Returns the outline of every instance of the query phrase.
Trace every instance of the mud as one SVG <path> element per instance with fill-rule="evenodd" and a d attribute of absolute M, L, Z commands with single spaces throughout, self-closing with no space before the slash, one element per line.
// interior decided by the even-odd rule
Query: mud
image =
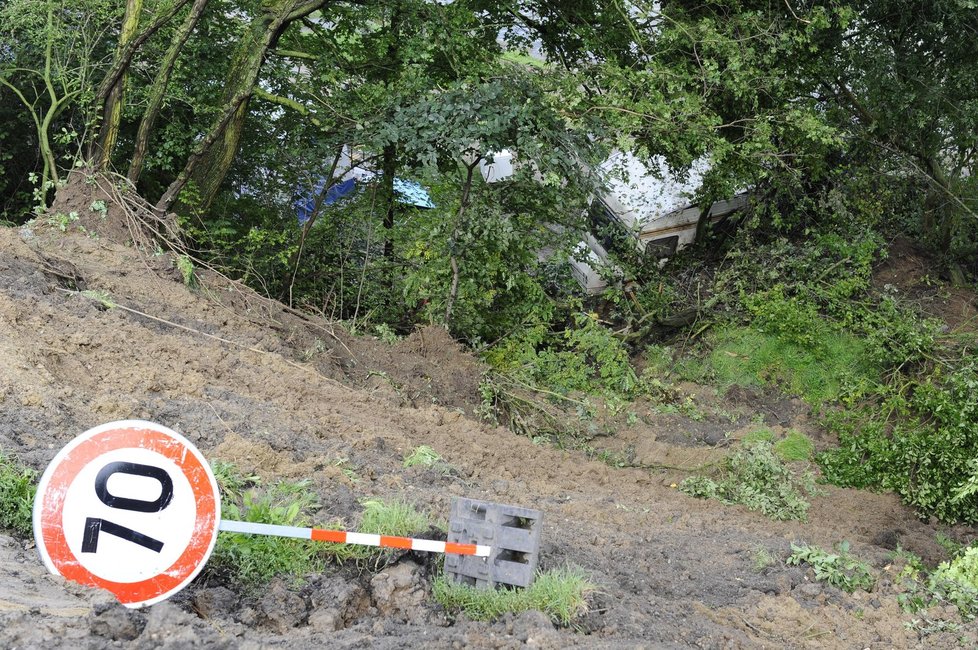
<path fill-rule="evenodd" d="M 231 584 L 198 581 L 169 601 L 131 613 L 106 595 L 49 577 L 30 544 L 0 537 L 0 644 L 4 647 L 139 648 L 380 647 L 834 648 L 973 647 L 978 640 L 974 626 L 923 636 L 903 625 L 911 619 L 897 604 L 899 566 L 891 557 L 897 545 L 934 562 L 945 557 L 934 536 L 973 539 L 975 531 L 923 522 L 893 496 L 828 487 L 813 500 L 809 522 L 773 522 L 754 512 L 686 497 L 672 486 L 687 475 L 686 467 L 723 457 L 725 440 L 736 440 L 752 420 L 818 433 L 804 406 L 783 396 L 742 393 L 718 397 L 705 387 L 686 387 L 704 416 L 648 412 L 600 439 L 609 449 L 631 450 L 642 466 L 617 467 L 590 459 L 587 453 L 541 445 L 474 418 L 481 367 L 437 328 L 422 330 L 396 345 L 349 336 L 328 322 L 298 314 L 207 271 L 200 271 L 201 288 L 189 289 L 174 270 L 173 259 L 73 230 L 26 227 L 0 230 L 0 448 L 40 470 L 66 442 L 89 427 L 115 419 L 140 418 L 157 421 L 186 435 L 211 459 L 231 461 L 266 478 L 311 478 L 324 500 L 323 519 L 354 517 L 365 497 L 407 499 L 442 520 L 454 495 L 532 506 L 545 511 L 541 567 L 580 566 L 598 587 L 586 616 L 561 629 L 534 611 L 487 624 L 448 617 L 429 595 L 434 560 L 406 552 L 378 572 L 338 566 L 298 584 L 275 582 L 257 596 Z M 783 564 L 795 540 L 828 547 L 844 539 L 884 577 L 873 592 L 850 595 L 812 581 L 810 572 Z M 429 445 L 443 457 L 449 472 L 402 467 L 402 458 L 418 445 Z M 775 560 L 757 569 L 762 549 Z M 81 294 L 79 289 L 103 292 L 103 301 Z"/>

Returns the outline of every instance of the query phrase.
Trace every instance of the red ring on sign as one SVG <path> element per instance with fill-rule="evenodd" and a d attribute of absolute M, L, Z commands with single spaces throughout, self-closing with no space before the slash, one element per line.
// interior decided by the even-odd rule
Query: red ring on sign
<path fill-rule="evenodd" d="M 126 427 L 103 431 L 81 442 L 63 457 L 53 471 L 44 493 L 40 521 L 43 543 L 51 562 L 63 577 L 83 585 L 99 587 L 110 591 L 124 604 L 143 603 L 177 590 L 200 570 L 210 554 L 217 531 L 218 501 L 213 491 L 210 473 L 198 457 L 182 441 L 156 429 Z M 103 454 L 125 448 L 141 448 L 158 453 L 176 464 L 190 483 L 196 503 L 196 526 L 186 549 L 170 567 L 155 577 L 132 583 L 123 583 L 103 579 L 86 569 L 70 549 L 62 526 L 65 495 L 73 480 L 85 466 Z"/>

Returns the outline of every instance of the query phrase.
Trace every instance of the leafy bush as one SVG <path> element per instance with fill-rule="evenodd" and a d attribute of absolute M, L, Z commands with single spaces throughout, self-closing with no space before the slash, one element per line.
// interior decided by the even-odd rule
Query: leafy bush
<path fill-rule="evenodd" d="M 882 388 L 883 396 L 880 402 L 860 409 L 830 416 L 827 422 L 839 437 L 839 448 L 820 455 L 819 462 L 827 479 L 839 485 L 895 491 L 908 503 L 944 521 L 978 522 L 978 495 L 965 489 L 975 478 L 974 458 L 978 458 L 978 373 L 972 363 L 949 371 L 937 370 L 920 382 L 906 381 L 899 385 Z"/>
<path fill-rule="evenodd" d="M 486 353 L 486 361 L 499 371 L 510 374 L 528 384 L 547 388 L 563 395 L 573 392 L 628 397 L 637 396 L 643 389 L 640 379 L 631 365 L 627 348 L 610 330 L 599 323 L 595 314 L 578 313 L 575 317 L 575 326 L 555 335 L 548 334 L 542 325 L 511 338 Z"/>
<path fill-rule="evenodd" d="M 962 616 L 969 620 L 978 615 L 978 546 L 973 546 L 966 549 L 958 556 L 951 561 L 940 564 L 930 576 L 929 585 L 930 591 L 944 600 L 955 604 Z"/>
<path fill-rule="evenodd" d="M 32 536 L 33 527 L 32 516 L 33 503 L 37 488 L 37 472 L 22 466 L 14 460 L 0 452 L 0 528 L 10 531 L 22 538 L 28 538 Z"/>
<path fill-rule="evenodd" d="M 939 321 L 921 319 L 912 311 L 900 306 L 892 296 L 883 296 L 874 307 L 860 312 L 857 327 L 865 336 L 868 351 L 875 362 L 886 368 L 894 368 L 898 367 L 908 370 L 923 362 L 934 354 L 937 334 L 940 326 Z"/>
<path fill-rule="evenodd" d="M 874 587 L 876 580 L 869 566 L 849 553 L 849 543 L 844 541 L 837 545 L 835 554 L 828 552 L 818 547 L 792 544 L 792 554 L 785 562 L 789 565 L 808 564 L 814 571 L 816 580 L 825 582 L 850 593 L 854 592 L 857 588 L 869 591 Z"/>
<path fill-rule="evenodd" d="M 685 479 L 679 486 L 680 490 L 693 497 L 716 499 L 727 505 L 739 504 L 777 520 L 806 520 L 809 503 L 805 497 L 815 494 L 814 478 L 809 474 L 797 477 L 776 454 L 770 442 L 759 440 L 746 444 L 726 460 L 718 477 L 694 476 Z"/>
<path fill-rule="evenodd" d="M 524 589 L 514 588 L 482 589 L 452 581 L 441 575 L 433 582 L 433 593 L 437 602 L 450 612 L 461 612 L 471 619 L 483 621 L 494 620 L 507 613 L 518 613 L 530 610 L 538 610 L 548 615 L 557 623 L 568 625 L 574 617 L 587 612 L 587 597 L 595 588 L 578 569 L 558 569 L 538 574 L 532 584 Z"/>
<path fill-rule="evenodd" d="M 763 333 L 772 333 L 787 344 L 798 347 L 820 352 L 820 343 L 826 332 L 827 325 L 820 316 L 818 309 L 813 303 L 794 296 L 789 298 L 785 296 L 783 285 L 776 285 L 772 289 L 743 297 L 744 306 L 753 318 L 753 326 Z"/>

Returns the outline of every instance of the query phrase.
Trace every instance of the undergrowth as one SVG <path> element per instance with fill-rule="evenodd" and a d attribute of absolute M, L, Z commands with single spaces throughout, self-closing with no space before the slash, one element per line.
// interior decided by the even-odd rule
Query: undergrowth
<path fill-rule="evenodd" d="M 545 439 L 564 445 L 567 438 L 586 441 L 596 436 L 614 433 L 603 429 L 596 421 L 599 414 L 614 416 L 623 414 L 635 399 L 644 398 L 654 404 L 670 404 L 677 399 L 676 393 L 652 373 L 638 374 L 632 364 L 628 347 L 592 313 L 579 313 L 574 317 L 575 325 L 559 333 L 549 333 L 544 326 L 532 327 L 499 343 L 484 353 L 483 357 L 492 367 L 480 384 L 482 402 L 480 413 L 485 419 L 506 425 L 515 432 L 536 439 Z"/>
<path fill-rule="evenodd" d="M 32 509 L 37 487 L 37 473 L 33 470 L 25 467 L 12 458 L 0 452 L 0 528 L 9 531 L 22 538 L 28 538 L 32 536 L 33 527 L 32 518 Z"/>
<path fill-rule="evenodd" d="M 978 545 L 968 548 L 951 560 L 940 564 L 930 575 L 928 585 L 930 592 L 942 601 L 949 602 L 956 606 L 962 617 L 967 620 L 971 620 L 978 616 Z"/>
<path fill-rule="evenodd" d="M 264 585 L 276 576 L 284 576 L 300 582 L 304 576 L 323 570 L 328 562 L 372 562 L 375 568 L 393 554 L 392 550 L 366 546 L 315 542 L 309 540 L 222 532 L 207 567 L 208 573 L 254 588 Z M 264 487 L 257 476 L 243 477 L 235 466 L 227 463 L 215 463 L 215 472 L 222 495 L 223 514 L 229 519 L 249 522 L 301 527 L 314 527 L 343 530 L 347 528 L 341 519 L 314 525 L 314 516 L 321 507 L 318 495 L 311 490 L 309 481 L 290 482 L 280 481 Z M 362 501 L 363 511 L 355 531 L 385 535 L 406 536 L 429 528 L 428 518 L 410 504 L 398 501 L 387 502 L 377 499 Z"/>
<path fill-rule="evenodd" d="M 725 461 L 717 476 L 691 476 L 681 482 L 679 489 L 686 494 L 698 498 L 715 499 L 727 505 L 739 504 L 777 520 L 806 520 L 810 504 L 807 498 L 816 493 L 814 477 L 807 472 L 799 476 L 788 467 L 775 451 L 772 443 L 761 440 L 746 443 Z"/>
<path fill-rule="evenodd" d="M 532 584 L 526 588 L 481 589 L 452 581 L 443 575 L 433 581 L 433 596 L 449 612 L 462 613 L 470 619 L 482 621 L 495 620 L 507 613 L 519 613 L 530 610 L 538 610 L 546 614 L 555 622 L 567 626 L 575 617 L 587 612 L 587 596 L 596 589 L 580 570 L 566 568 L 539 573 Z"/>

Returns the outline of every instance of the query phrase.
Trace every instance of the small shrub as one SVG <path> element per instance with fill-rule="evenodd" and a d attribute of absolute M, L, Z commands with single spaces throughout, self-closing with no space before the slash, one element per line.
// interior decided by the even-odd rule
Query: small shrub
<path fill-rule="evenodd" d="M 393 329 L 387 323 L 380 323 L 374 326 L 374 330 L 378 339 L 388 345 L 394 346 L 401 339 Z"/>
<path fill-rule="evenodd" d="M 786 343 L 794 346 L 817 351 L 828 327 L 827 323 L 821 318 L 817 306 L 796 296 L 785 297 L 783 285 L 777 285 L 770 290 L 748 295 L 743 298 L 744 305 L 753 318 L 753 324 L 759 331 L 773 334 Z"/>
<path fill-rule="evenodd" d="M 929 581 L 929 589 L 941 599 L 950 602 L 956 606 L 964 619 L 971 620 L 978 614 L 978 546 L 973 546 L 966 549 L 957 557 L 948 562 L 941 563 L 931 575 Z"/>
<path fill-rule="evenodd" d="M 587 597 L 595 588 L 578 569 L 558 569 L 539 574 L 531 585 L 524 589 L 513 588 L 483 589 L 451 581 L 443 575 L 436 578 L 433 584 L 433 593 L 437 602 L 450 612 L 462 612 L 470 619 L 484 621 L 495 620 L 507 613 L 519 613 L 530 610 L 538 610 L 546 614 L 559 624 L 568 625 L 574 617 L 587 612 Z"/>
<path fill-rule="evenodd" d="M 757 441 L 745 445 L 726 461 L 718 477 L 693 476 L 686 479 L 678 486 L 681 491 L 693 497 L 716 499 L 727 505 L 739 504 L 777 520 L 806 520 L 809 504 L 805 496 L 815 494 L 814 478 L 808 473 L 798 478 L 776 454 L 770 442 Z"/>
<path fill-rule="evenodd" d="M 10 531 L 22 538 L 28 538 L 32 536 L 33 527 L 32 516 L 33 503 L 37 488 L 37 474 L 34 470 L 24 467 L 8 456 L 0 452 L 0 528 Z"/>
<path fill-rule="evenodd" d="M 792 554 L 785 562 L 789 565 L 808 564 L 814 571 L 816 580 L 825 582 L 849 593 L 853 592 L 858 588 L 869 592 L 874 586 L 876 580 L 869 566 L 850 554 L 848 542 L 844 541 L 836 545 L 836 553 L 830 553 L 818 547 L 792 544 Z"/>
<path fill-rule="evenodd" d="M 180 272 L 185 286 L 189 288 L 195 288 L 199 285 L 195 270 L 195 266 L 192 259 L 186 255 L 181 255 L 176 258 L 175 263 L 177 268 Z"/>
<path fill-rule="evenodd" d="M 80 218 L 79 214 L 73 211 L 66 215 L 62 213 L 56 213 L 48 217 L 47 221 L 49 225 L 55 227 L 62 233 L 66 232 L 73 223 L 77 222 Z"/>

